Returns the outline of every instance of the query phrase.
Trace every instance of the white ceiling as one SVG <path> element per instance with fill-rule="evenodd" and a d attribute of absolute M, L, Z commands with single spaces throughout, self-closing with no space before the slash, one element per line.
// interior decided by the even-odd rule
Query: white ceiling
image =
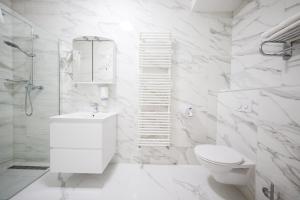
<path fill-rule="evenodd" d="M 238 8 L 244 0 L 192 0 L 192 9 L 193 11 L 204 12 L 231 12 Z"/>

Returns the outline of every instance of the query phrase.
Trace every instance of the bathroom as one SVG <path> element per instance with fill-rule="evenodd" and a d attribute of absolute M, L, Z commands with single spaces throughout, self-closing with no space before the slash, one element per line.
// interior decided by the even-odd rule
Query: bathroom
<path fill-rule="evenodd" d="M 244 200 L 300 200 L 300 81 L 300 46 L 299 42 L 300 0 L 71 0 L 0 0 L 0 137 L 0 200 L 73 199 L 129 199 Z M 267 38 L 277 35 L 288 37 L 288 42 L 274 42 Z M 296 31 L 287 36 L 290 32 L 285 29 Z"/>

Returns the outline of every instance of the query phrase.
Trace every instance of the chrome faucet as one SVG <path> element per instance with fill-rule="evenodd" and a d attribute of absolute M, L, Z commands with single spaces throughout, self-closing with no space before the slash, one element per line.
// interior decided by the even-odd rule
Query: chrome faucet
<path fill-rule="evenodd" d="M 99 104 L 96 102 L 94 102 L 89 105 L 94 108 L 93 114 L 94 113 L 98 113 L 99 111 Z"/>

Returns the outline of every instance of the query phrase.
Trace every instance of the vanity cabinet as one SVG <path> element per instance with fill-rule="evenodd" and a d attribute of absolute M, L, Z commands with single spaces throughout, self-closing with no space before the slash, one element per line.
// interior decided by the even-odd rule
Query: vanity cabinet
<path fill-rule="evenodd" d="M 116 145 L 116 114 L 112 113 L 98 113 L 93 115 L 88 113 L 74 113 L 70 114 L 55 116 L 50 118 L 50 172 L 75 173 L 102 173 L 115 153 Z"/>

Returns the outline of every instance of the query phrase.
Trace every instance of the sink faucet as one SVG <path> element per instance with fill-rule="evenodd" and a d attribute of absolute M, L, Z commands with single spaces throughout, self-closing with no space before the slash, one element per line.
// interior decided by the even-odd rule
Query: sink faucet
<path fill-rule="evenodd" d="M 93 103 L 91 103 L 90 106 L 94 108 L 93 114 L 94 113 L 98 113 L 99 111 L 99 104 L 95 102 Z"/>

